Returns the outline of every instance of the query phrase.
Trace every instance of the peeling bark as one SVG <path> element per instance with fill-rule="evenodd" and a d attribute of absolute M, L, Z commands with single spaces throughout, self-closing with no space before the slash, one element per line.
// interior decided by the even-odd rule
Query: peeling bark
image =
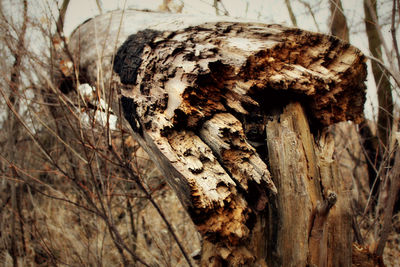
<path fill-rule="evenodd" d="M 202 256 L 202 266 L 263 266 L 351 266 L 351 218 L 349 212 L 351 197 L 346 193 L 349 185 L 339 179 L 337 166 L 333 157 L 333 140 L 328 134 L 312 135 L 325 127 L 339 121 L 352 120 L 359 122 L 362 118 L 363 105 L 365 98 L 365 60 L 360 51 L 334 37 L 280 26 L 255 23 L 215 22 L 188 27 L 177 26 L 175 31 L 167 22 L 167 30 L 160 29 L 159 25 L 134 33 L 119 49 L 115 57 L 114 71 L 118 74 L 113 84 L 122 95 L 121 101 L 125 117 L 131 126 L 133 135 L 165 175 L 204 238 Z M 332 191 L 338 200 L 334 205 Z"/>

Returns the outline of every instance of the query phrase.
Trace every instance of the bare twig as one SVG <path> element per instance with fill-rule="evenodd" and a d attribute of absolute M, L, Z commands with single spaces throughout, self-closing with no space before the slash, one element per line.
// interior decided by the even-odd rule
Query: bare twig
<path fill-rule="evenodd" d="M 392 221 L 393 211 L 397 196 L 400 186 L 400 150 L 397 150 L 395 158 L 395 162 L 393 167 L 390 173 L 390 183 L 388 195 L 388 198 L 385 204 L 383 219 L 383 223 L 375 253 L 379 256 L 382 256 L 385 245 L 391 229 Z"/>
<path fill-rule="evenodd" d="M 11 184 L 11 202 L 13 213 L 12 211 L 11 224 L 11 249 L 10 253 L 13 261 L 13 266 L 16 267 L 18 266 L 17 243 L 16 245 L 16 220 L 15 216 L 17 208 L 15 207 L 17 206 L 16 199 L 16 187 L 14 181 Z"/>
<path fill-rule="evenodd" d="M 22 0 L 23 10 L 23 20 L 21 28 L 17 33 L 17 42 L 15 51 L 9 44 L 10 51 L 12 51 L 14 58 L 14 62 L 11 71 L 9 86 L 10 90 L 8 98 L 1 88 L 1 93 L 7 104 L 10 108 L 8 111 L 8 125 L 9 132 L 8 149 L 10 158 L 13 163 L 16 159 L 16 155 L 14 155 L 13 150 L 18 141 L 19 131 L 18 127 L 15 127 L 16 125 L 13 113 L 19 109 L 19 102 L 16 97 L 21 83 L 21 75 L 22 61 L 24 56 L 25 44 L 25 38 L 28 21 L 28 5 L 27 0 Z M 13 213 L 11 219 L 11 255 L 13 262 L 13 266 L 18 266 L 17 240 L 16 227 L 16 216 L 18 213 L 18 190 L 15 181 L 11 181 L 10 185 L 11 187 L 11 201 Z M 10 168 L 14 178 L 18 178 L 11 164 Z M 13 24 L 8 24 L 9 26 Z"/>
<path fill-rule="evenodd" d="M 306 7 L 310 14 L 313 19 L 315 25 L 318 32 L 320 32 L 319 24 L 316 19 L 315 14 L 311 6 L 308 2 L 301 0 L 298 1 L 301 3 Z"/>
<path fill-rule="evenodd" d="M 219 0 L 214 0 L 213 5 L 213 6 L 215 10 L 215 13 L 218 17 L 220 15 L 219 12 L 218 4 Z"/>
<path fill-rule="evenodd" d="M 381 27 L 378 21 L 378 18 L 373 6 L 371 2 L 371 0 L 364 0 L 367 7 L 370 13 L 377 32 L 383 48 L 384 48 L 385 54 L 389 64 L 389 66 L 383 66 L 384 64 L 379 60 L 380 61 L 376 61 L 381 65 L 388 71 L 395 81 L 398 87 L 400 87 L 400 61 L 397 43 L 397 41 L 395 38 L 395 30 L 392 30 L 392 36 L 393 40 L 398 61 L 398 66 L 397 70 L 393 62 L 392 55 L 389 50 L 388 46 L 383 36 Z M 392 14 L 392 26 L 394 22 L 393 14 L 395 13 L 395 12 L 393 9 Z M 400 7 L 399 10 L 400 12 Z"/>
<path fill-rule="evenodd" d="M 230 15 L 223 2 L 221 1 L 223 0 L 219 0 L 219 2 L 221 5 L 223 9 L 224 13 L 225 16 L 229 16 Z"/>
<path fill-rule="evenodd" d="M 285 3 L 287 7 L 291 21 L 294 27 L 297 27 L 297 21 L 292 8 L 290 0 L 285 0 Z"/>
<path fill-rule="evenodd" d="M 386 150 L 385 151 L 383 155 L 383 160 L 381 161 L 378 169 L 375 168 L 376 173 L 373 185 L 372 185 L 365 208 L 363 214 L 364 217 L 368 211 L 373 194 L 373 191 L 378 182 L 380 178 L 383 174 L 382 174 L 386 168 L 387 164 L 388 164 L 394 150 L 390 151 Z M 372 166 L 375 164 L 371 164 Z"/>
<path fill-rule="evenodd" d="M 393 43 L 394 49 L 395 51 L 398 64 L 398 70 L 400 70 L 400 55 L 397 41 L 396 34 L 395 22 L 396 14 L 396 0 L 393 0 L 392 14 L 391 23 L 391 32 Z M 399 9 L 400 11 L 400 7 L 398 7 Z"/>
<path fill-rule="evenodd" d="M 210 6 L 211 7 L 219 9 L 217 10 L 223 12 L 225 16 L 229 16 L 229 13 L 225 7 L 221 0 L 217 0 L 217 2 L 221 4 L 221 5 L 224 10 L 221 9 L 217 6 L 216 8 L 214 4 L 215 3 L 211 4 L 207 1 L 203 0 L 198 0 L 201 2 L 205 4 Z"/>
<path fill-rule="evenodd" d="M 381 60 L 371 55 L 367 55 L 367 59 L 368 58 L 376 62 L 385 70 L 389 73 L 396 83 L 399 88 L 400 86 L 400 73 L 398 73 L 394 71 L 390 68 Z"/>
<path fill-rule="evenodd" d="M 96 0 L 96 4 L 98 8 L 100 14 L 104 13 L 103 12 L 102 8 L 102 4 L 101 0 Z"/>
<path fill-rule="evenodd" d="M 63 32 L 64 28 L 64 24 L 66 12 L 68 8 L 68 6 L 70 2 L 70 0 L 63 0 L 61 7 L 59 11 L 59 16 L 57 22 L 57 32 L 58 30 L 61 34 Z"/>
<path fill-rule="evenodd" d="M 116 152 L 113 146 L 110 148 L 113 153 L 116 157 L 120 159 L 121 163 L 128 172 L 133 180 L 135 181 L 139 188 L 146 196 L 152 205 L 160 216 L 164 222 L 168 229 L 178 246 L 182 254 L 190 267 L 192 267 L 193 266 L 185 250 L 182 245 L 181 241 L 180 241 L 170 223 L 166 217 L 164 213 L 156 202 L 151 194 L 146 188 L 139 177 L 138 177 L 132 169 L 130 165 L 125 162 L 122 161 L 122 160 Z"/>
<path fill-rule="evenodd" d="M 349 40 L 349 30 L 347 24 L 346 17 L 343 10 L 341 0 L 330 0 L 331 19 L 330 26 L 330 30 L 332 34 L 348 42 Z"/>
<path fill-rule="evenodd" d="M 381 43 L 387 57 L 387 59 L 391 68 L 394 70 L 392 61 L 391 54 L 385 40 L 383 36 L 381 27 L 378 21 L 378 18 L 374 8 L 371 2 L 371 0 L 365 0 L 367 7 L 368 8 L 370 13 L 373 20 L 373 24 L 374 24 L 379 37 Z"/>

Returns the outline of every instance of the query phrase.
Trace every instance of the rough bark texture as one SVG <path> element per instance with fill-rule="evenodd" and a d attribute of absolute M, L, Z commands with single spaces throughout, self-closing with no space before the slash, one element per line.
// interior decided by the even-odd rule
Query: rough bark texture
<path fill-rule="evenodd" d="M 188 211 L 204 239 L 202 257 L 202 266 L 304 266 L 308 265 L 327 266 L 351 266 L 351 209 L 350 185 L 338 177 L 338 168 L 333 157 L 334 141 L 328 133 L 316 136 L 312 134 L 333 123 L 345 120 L 361 121 L 365 95 L 365 79 L 366 73 L 363 55 L 356 49 L 334 37 L 279 26 L 254 23 L 219 22 L 165 31 L 156 26 L 132 35 L 119 49 L 115 58 L 114 70 L 118 75 L 115 84 L 122 95 L 121 101 L 125 117 L 132 127 L 134 136 L 162 171 Z"/>

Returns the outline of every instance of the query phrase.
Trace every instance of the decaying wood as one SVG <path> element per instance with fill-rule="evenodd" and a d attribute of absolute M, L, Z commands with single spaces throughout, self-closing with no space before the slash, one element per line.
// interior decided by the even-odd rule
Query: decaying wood
<path fill-rule="evenodd" d="M 337 167 L 333 157 L 334 145 L 332 137 L 327 133 L 321 135 L 315 140 L 310 131 L 305 114 L 300 104 L 288 104 L 281 116 L 277 116 L 267 124 L 267 140 L 272 177 L 277 187 L 278 192 L 275 205 L 271 206 L 270 210 L 275 210 L 277 221 L 270 226 L 270 241 L 276 236 L 276 243 L 269 249 L 270 257 L 276 257 L 275 262 L 280 262 L 284 266 L 305 266 L 306 263 L 317 266 L 351 266 L 351 253 L 348 249 L 352 244 L 351 221 L 348 217 L 348 213 L 351 209 L 351 198 L 349 184 L 333 186 L 333 183 L 341 183 L 337 171 Z"/>
<path fill-rule="evenodd" d="M 334 142 L 329 134 L 313 134 L 334 123 L 346 120 L 361 121 L 365 95 L 365 70 L 364 57 L 360 51 L 334 37 L 280 26 L 256 23 L 214 22 L 187 27 L 175 17 L 165 28 L 149 23 L 147 29 L 130 36 L 115 54 L 113 86 L 107 89 L 115 89 L 120 95 L 125 117 L 131 126 L 133 135 L 161 170 L 191 216 L 203 238 L 202 266 L 220 266 L 226 264 L 233 266 L 350 266 L 352 238 L 351 229 L 351 198 L 349 184 L 340 180 L 333 154 Z M 93 66 L 95 59 L 80 62 L 90 78 L 102 65 Z M 73 41 L 82 54 L 90 45 L 80 44 L 77 36 Z M 81 26 L 88 32 L 95 19 Z"/>
<path fill-rule="evenodd" d="M 270 257 L 276 257 L 276 262 L 280 261 L 282 266 L 304 266 L 311 251 L 317 251 L 320 241 L 314 242 L 311 238 L 310 242 L 313 248 L 309 249 L 309 238 L 312 227 L 314 210 L 317 206 L 317 202 L 322 199 L 321 190 L 319 184 L 320 180 L 317 168 L 313 143 L 305 116 L 300 104 L 288 106 L 283 113 L 275 118 L 267 124 L 267 141 L 271 171 L 273 177 L 277 187 L 278 193 L 275 205 L 270 208 L 275 214 L 276 221 L 270 225 L 270 234 L 269 239 L 276 238 L 269 249 Z"/>
<path fill-rule="evenodd" d="M 353 244 L 352 249 L 352 262 L 353 262 L 352 266 L 355 267 L 385 267 L 381 257 L 379 257 L 374 254 L 370 252 L 368 248 L 355 244 Z"/>

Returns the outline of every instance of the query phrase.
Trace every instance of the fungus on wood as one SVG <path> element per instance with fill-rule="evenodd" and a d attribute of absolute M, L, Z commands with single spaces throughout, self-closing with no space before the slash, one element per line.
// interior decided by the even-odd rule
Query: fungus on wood
<path fill-rule="evenodd" d="M 352 241 L 350 185 L 340 179 L 333 154 L 334 140 L 325 129 L 336 122 L 351 120 L 357 123 L 362 119 L 365 91 L 366 66 L 364 57 L 359 50 L 331 36 L 275 25 L 234 22 L 212 22 L 189 27 L 180 27 L 173 31 L 169 22 L 166 32 L 155 26 L 132 34 L 119 48 L 114 58 L 114 71 L 119 76 L 118 86 L 125 117 L 131 126 L 134 136 L 167 178 L 203 237 L 202 266 L 212 266 L 350 266 Z"/>

